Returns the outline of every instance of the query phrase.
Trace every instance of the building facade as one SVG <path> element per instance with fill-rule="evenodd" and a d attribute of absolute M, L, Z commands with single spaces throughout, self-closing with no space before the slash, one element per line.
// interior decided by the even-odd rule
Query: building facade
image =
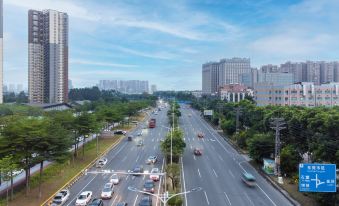
<path fill-rule="evenodd" d="M 244 73 L 249 73 L 251 72 L 250 59 L 248 58 L 234 58 L 230 59 L 224 59 L 220 60 L 219 67 L 219 86 L 230 84 L 239 84 L 240 82 L 240 75 Z"/>
<path fill-rule="evenodd" d="M 37 11 L 35 10 L 29 10 L 28 15 L 28 71 L 29 69 L 28 81 L 29 99 L 30 103 L 63 103 L 68 101 L 68 22 L 68 17 L 67 13 L 60 12 L 52 10 Z"/>
<path fill-rule="evenodd" d="M 4 103 L 3 102 L 3 0 L 0 0 L 0 86 L 0 104 Z"/>
<path fill-rule="evenodd" d="M 245 99 L 246 96 L 252 96 L 253 94 L 250 89 L 248 89 L 245 85 L 239 84 L 228 84 L 230 85 L 225 85 L 219 88 L 219 95 L 220 99 L 229 102 L 238 102 Z"/>
<path fill-rule="evenodd" d="M 151 93 L 154 94 L 157 90 L 157 86 L 154 84 L 152 84 L 151 87 Z"/>
<path fill-rule="evenodd" d="M 273 83 L 275 85 L 288 85 L 293 84 L 293 74 L 291 73 L 264 73 L 260 71 L 258 74 L 258 83 L 269 82 Z"/>
<path fill-rule="evenodd" d="M 138 94 L 145 93 L 143 92 L 149 93 L 149 85 L 148 81 L 134 80 L 100 80 L 98 86 L 100 90 L 113 90 L 128 94 Z"/>
<path fill-rule="evenodd" d="M 285 86 L 279 85 L 275 85 L 266 82 L 257 84 L 254 93 L 254 98 L 256 101 L 258 106 L 274 105 L 291 106 L 303 106 L 307 107 L 326 106 L 330 107 L 339 105 L 339 82 L 334 82 L 326 84 L 317 85 L 312 82 L 304 82 Z"/>
<path fill-rule="evenodd" d="M 202 65 L 202 90 L 204 94 L 209 94 L 216 93 L 218 92 L 219 80 L 219 63 L 217 62 L 209 62 L 207 63 Z"/>

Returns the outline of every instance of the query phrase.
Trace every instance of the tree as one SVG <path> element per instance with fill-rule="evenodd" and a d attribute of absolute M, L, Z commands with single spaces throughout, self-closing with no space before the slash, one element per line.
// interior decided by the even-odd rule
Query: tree
<path fill-rule="evenodd" d="M 262 159 L 271 157 L 271 156 L 274 152 L 274 145 L 273 136 L 270 134 L 256 134 L 252 137 L 254 138 L 249 139 L 247 143 L 248 147 L 249 154 L 251 158 L 252 158 L 257 162 L 262 162 Z"/>
<path fill-rule="evenodd" d="M 70 132 L 68 131 L 60 124 L 50 120 L 46 120 L 43 126 L 45 130 L 44 135 L 38 136 L 36 141 L 40 142 L 33 147 L 36 152 L 36 161 L 40 163 L 39 189 L 39 197 L 41 197 L 41 183 L 43 172 L 43 164 L 46 160 L 59 162 L 63 162 L 68 158 L 69 154 L 69 149 L 72 144 L 70 136 Z"/>
<path fill-rule="evenodd" d="M 169 164 L 167 165 L 165 171 L 166 169 L 166 174 L 171 180 L 172 185 L 172 189 L 175 190 L 175 189 L 178 185 L 180 178 L 180 165 L 175 163 L 171 164 Z"/>
<path fill-rule="evenodd" d="M 88 135 L 92 133 L 96 133 L 99 129 L 99 125 L 94 115 L 87 112 L 83 112 L 78 116 L 76 117 L 75 122 L 75 128 L 77 132 L 78 135 L 83 136 L 83 140 L 82 151 L 84 157 L 85 149 L 85 142 L 87 137 L 88 139 Z"/>
<path fill-rule="evenodd" d="M 296 171 L 297 173 L 298 165 L 302 159 L 299 153 L 298 153 L 293 145 L 288 145 L 282 149 L 281 152 L 281 168 L 283 172 L 289 175 L 293 175 Z"/>
<path fill-rule="evenodd" d="M 235 121 L 233 119 L 229 119 L 227 120 L 223 119 L 221 123 L 221 127 L 224 132 L 225 133 L 230 136 L 234 134 L 236 130 Z"/>
<path fill-rule="evenodd" d="M 173 160 L 174 162 L 178 162 L 179 160 L 179 158 L 183 153 L 186 146 L 186 144 L 183 139 L 183 134 L 182 130 L 178 129 L 176 129 L 173 131 L 172 144 L 172 148 Z M 172 134 L 168 133 L 165 139 L 161 144 L 161 149 L 165 156 L 169 159 L 171 154 L 171 135 Z"/>
<path fill-rule="evenodd" d="M 13 155 L 9 155 L 7 156 L 6 156 L 1 159 L 0 160 L 0 173 L 2 176 L 3 180 L 7 181 L 6 192 L 6 196 L 7 206 L 8 204 L 8 185 L 8 181 L 11 180 L 11 194 L 10 199 L 14 198 L 13 197 L 13 171 L 18 168 L 18 166 L 15 161 L 13 157 Z"/>

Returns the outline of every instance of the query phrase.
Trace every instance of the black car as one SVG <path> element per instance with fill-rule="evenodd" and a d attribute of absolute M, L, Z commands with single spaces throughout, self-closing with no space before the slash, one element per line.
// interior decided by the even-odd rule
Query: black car
<path fill-rule="evenodd" d="M 137 166 L 131 171 L 134 173 L 143 173 L 144 171 L 143 167 L 141 166 Z M 142 174 L 132 174 L 135 176 L 139 176 Z"/>
<path fill-rule="evenodd" d="M 117 206 L 125 206 L 129 205 L 125 202 L 120 202 L 115 205 Z"/>
<path fill-rule="evenodd" d="M 152 206 L 152 200 L 150 196 L 146 196 L 144 197 L 143 197 L 139 203 L 139 206 Z"/>
<path fill-rule="evenodd" d="M 150 193 L 154 193 L 154 189 L 155 185 L 153 181 L 154 180 L 147 180 L 144 184 L 144 191 Z"/>
<path fill-rule="evenodd" d="M 97 198 L 93 199 L 93 201 L 87 206 L 103 206 L 104 204 L 103 205 L 103 200 L 98 198 Z"/>

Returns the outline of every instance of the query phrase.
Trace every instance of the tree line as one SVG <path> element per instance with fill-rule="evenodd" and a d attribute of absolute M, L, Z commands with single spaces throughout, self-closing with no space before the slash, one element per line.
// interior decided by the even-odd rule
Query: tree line
<path fill-rule="evenodd" d="M 284 118 L 284 129 L 280 130 L 281 148 L 280 160 L 282 174 L 298 179 L 298 165 L 303 161 L 322 163 L 326 163 L 339 164 L 339 107 L 321 107 L 309 108 L 297 106 L 268 106 L 262 107 L 256 106 L 254 102 L 249 100 L 244 100 L 238 103 L 226 102 L 215 99 L 204 98 L 200 99 L 193 99 L 192 107 L 202 111 L 205 109 L 211 109 L 214 111 L 213 116 L 207 119 L 214 125 L 220 126 L 226 136 L 234 141 L 241 148 L 248 151 L 249 155 L 258 163 L 262 163 L 263 158 L 274 158 L 275 138 L 274 131 L 271 123 L 273 118 Z M 316 199 L 321 203 L 325 205 L 334 201 L 334 196 L 329 193 L 315 195 Z M 237 125 L 237 111 L 239 120 Z"/>
<path fill-rule="evenodd" d="M 11 180 L 11 192 L 10 198 L 12 198 L 13 192 L 13 173 L 15 170 L 24 169 L 26 175 L 25 182 L 26 194 L 28 194 L 30 187 L 30 171 L 33 166 L 40 164 L 39 193 L 41 196 L 41 182 L 43 174 L 44 162 L 49 161 L 64 162 L 75 158 L 79 158 L 79 147 L 80 141 L 83 141 L 82 152 L 82 156 L 84 156 L 85 150 L 85 141 L 92 134 L 98 134 L 103 128 L 107 128 L 114 123 L 123 121 L 125 117 L 128 117 L 136 114 L 142 109 L 154 104 L 154 100 L 148 99 L 124 102 L 120 99 L 112 103 L 101 101 L 89 102 L 83 105 L 78 106 L 72 110 L 62 111 L 55 111 L 45 112 L 40 109 L 21 105 L 0 105 L 0 112 L 2 111 L 0 118 L 0 167 L 1 177 L 5 180 Z"/>

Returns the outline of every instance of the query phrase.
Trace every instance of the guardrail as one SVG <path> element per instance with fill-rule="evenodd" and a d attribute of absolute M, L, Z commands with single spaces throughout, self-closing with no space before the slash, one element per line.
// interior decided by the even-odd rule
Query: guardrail
<path fill-rule="evenodd" d="M 70 180 L 61 187 L 53 194 L 46 200 L 40 205 L 43 206 L 47 206 L 51 205 L 51 202 L 53 198 L 60 190 L 69 188 L 81 178 L 85 173 L 84 171 L 89 168 L 96 163 L 96 162 L 101 156 L 106 155 L 109 151 L 115 147 L 122 141 L 123 137 L 122 135 L 119 140 L 111 146 L 104 151 L 93 160 L 87 165 Z"/>

